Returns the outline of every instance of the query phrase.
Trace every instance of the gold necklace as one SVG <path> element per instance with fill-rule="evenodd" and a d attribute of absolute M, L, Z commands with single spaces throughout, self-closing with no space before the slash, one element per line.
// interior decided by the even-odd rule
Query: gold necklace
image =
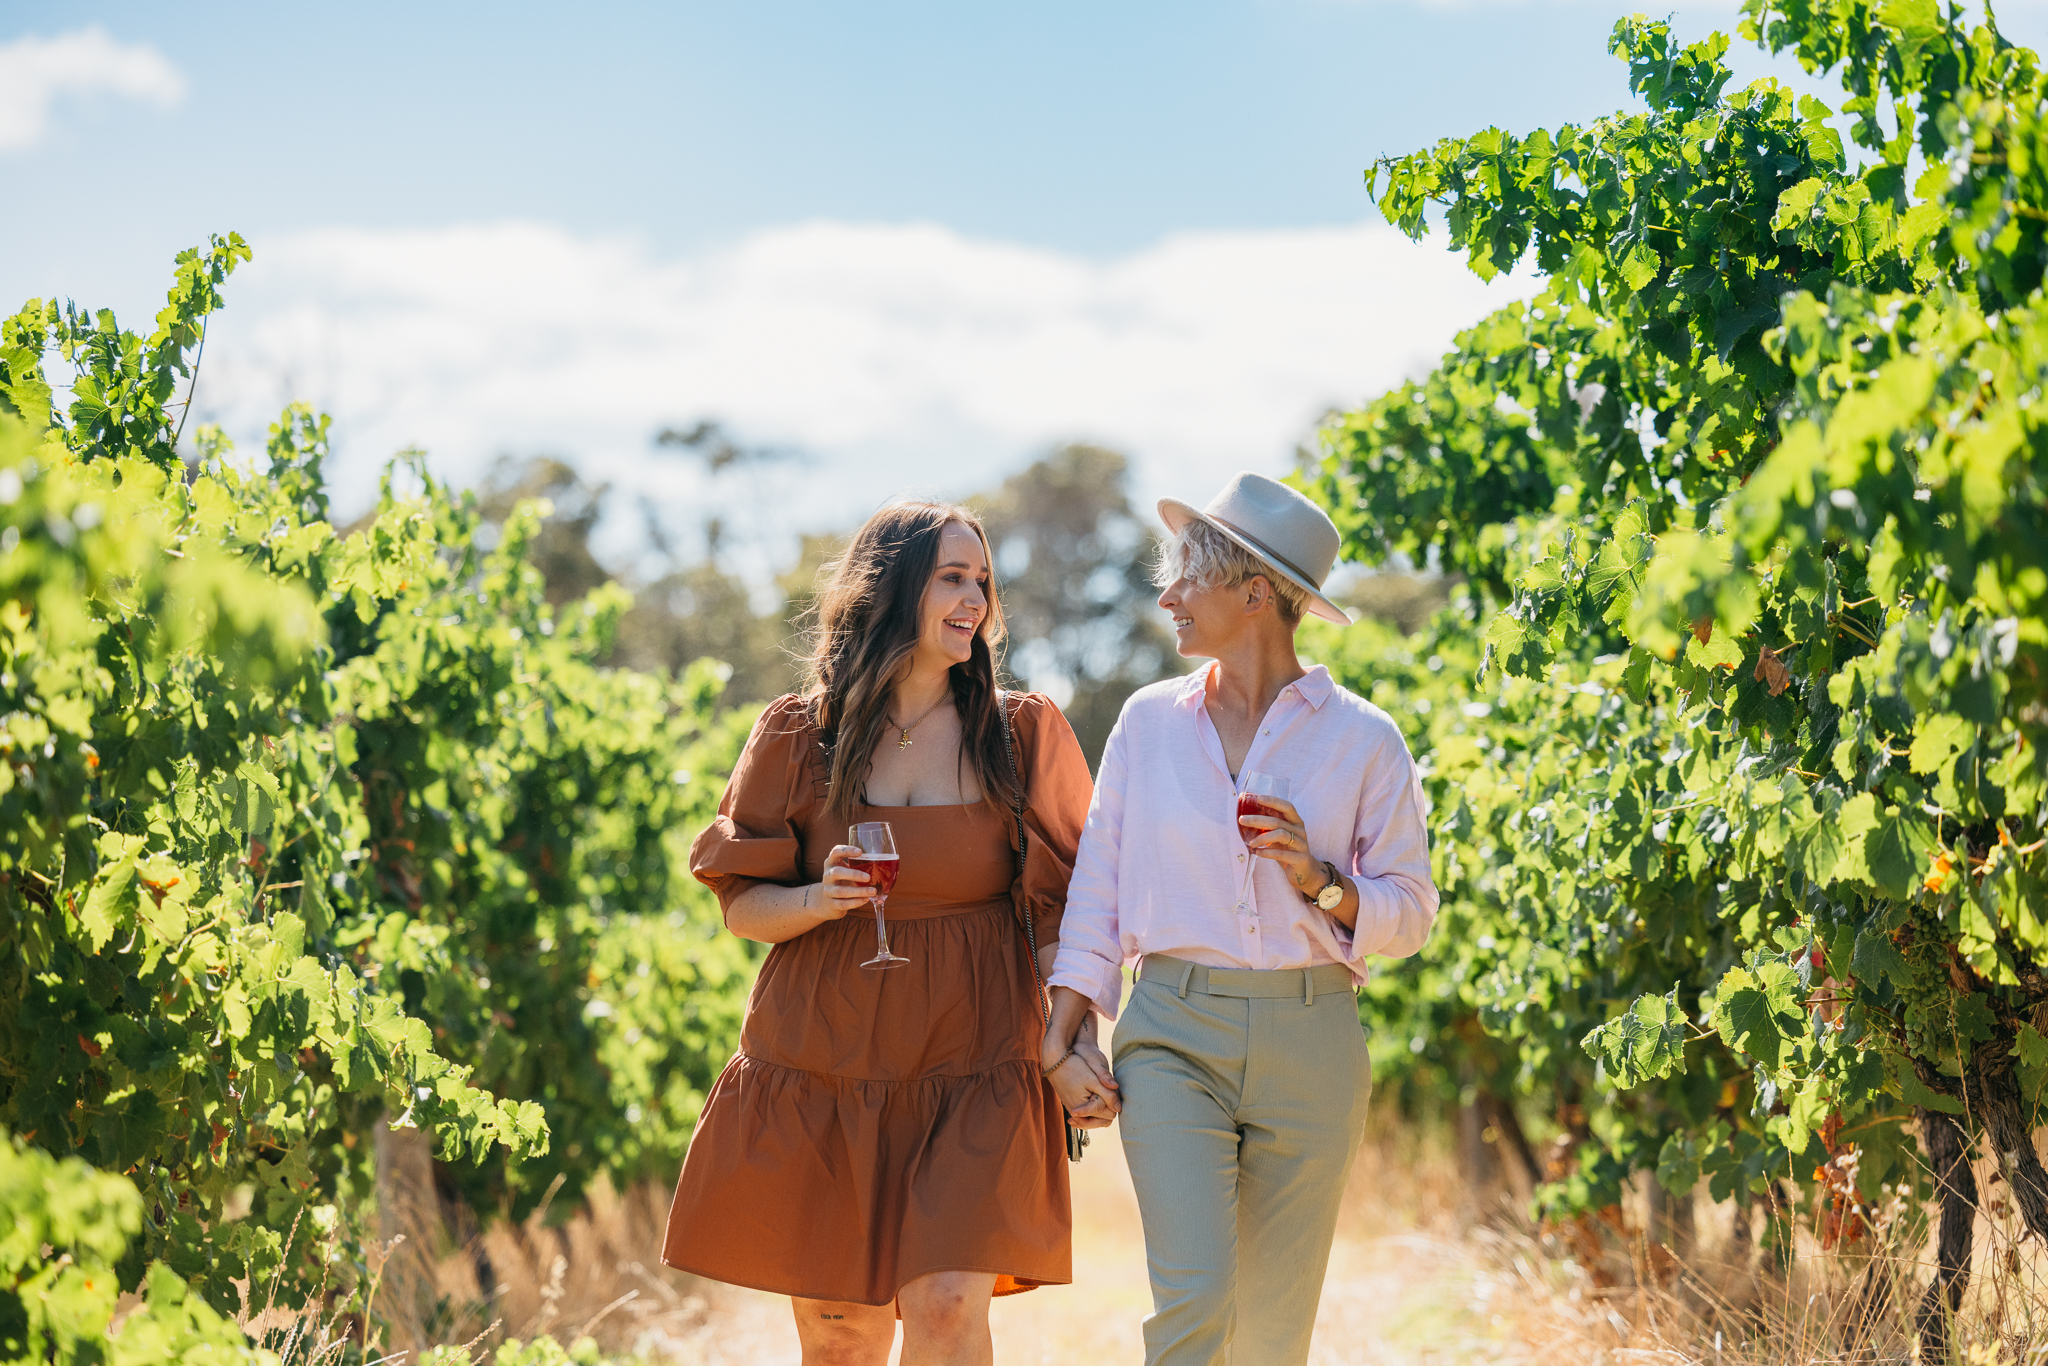
<path fill-rule="evenodd" d="M 898 751 L 906 749 L 912 744 L 911 733 L 935 712 L 943 704 L 950 699 L 948 694 L 943 696 L 915 721 L 908 726 L 901 726 L 891 718 L 890 724 L 899 730 Z"/>

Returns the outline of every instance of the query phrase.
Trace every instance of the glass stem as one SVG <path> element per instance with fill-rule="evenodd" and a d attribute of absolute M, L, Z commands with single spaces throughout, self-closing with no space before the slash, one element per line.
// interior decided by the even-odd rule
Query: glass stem
<path fill-rule="evenodd" d="M 886 959 L 892 956 L 887 937 L 887 932 L 882 899 L 878 899 L 874 902 L 877 931 L 878 957 Z"/>

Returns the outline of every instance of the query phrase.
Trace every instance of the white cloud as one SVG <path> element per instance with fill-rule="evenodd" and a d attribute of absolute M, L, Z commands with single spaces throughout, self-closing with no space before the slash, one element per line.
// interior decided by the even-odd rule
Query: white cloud
<path fill-rule="evenodd" d="M 52 106 L 60 96 L 108 93 L 170 107 L 182 99 L 186 88 L 184 78 L 170 62 L 148 44 L 120 44 L 98 25 L 48 38 L 26 37 L 0 44 L 0 152 L 18 151 L 36 144 L 46 131 Z"/>
<path fill-rule="evenodd" d="M 364 505 L 383 461 L 408 443 L 427 447 L 439 475 L 466 482 L 500 452 L 569 454 L 594 478 L 656 497 L 685 525 L 714 508 L 786 528 L 852 524 L 886 497 L 908 490 L 958 497 L 985 487 L 1056 441 L 1087 438 L 1132 455 L 1140 494 L 1204 498 L 1236 468 L 1284 471 L 1295 444 L 1327 406 L 1358 401 L 1430 365 L 1456 331 L 1529 288 L 1520 280 L 1481 285 L 1436 238 L 1418 247 L 1384 226 L 1180 235 L 1108 262 L 965 237 L 942 227 L 818 223 L 762 231 L 723 251 L 663 261 L 628 240 L 583 238 L 549 226 L 509 223 L 419 231 L 323 230 L 256 244 L 256 259 L 229 284 L 229 310 L 215 320 L 199 407 L 247 443 L 286 396 L 306 397 L 337 417 L 339 501 Z M 798 447 L 811 458 L 731 489 L 649 445 L 661 425 L 717 416 L 747 440 Z"/>

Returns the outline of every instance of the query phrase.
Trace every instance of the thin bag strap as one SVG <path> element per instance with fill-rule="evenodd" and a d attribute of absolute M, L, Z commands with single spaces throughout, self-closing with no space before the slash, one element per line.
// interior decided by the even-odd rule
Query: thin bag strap
<path fill-rule="evenodd" d="M 1006 694 L 998 689 L 996 699 L 1007 759 L 1013 782 L 1012 812 L 1016 838 L 1014 849 L 1015 877 L 1021 881 L 1027 858 L 1026 832 L 1024 822 L 1026 796 L 1015 752 Z M 1028 892 L 1022 892 L 1019 897 L 1027 943 L 1027 953 L 1035 986 L 1035 993 L 1043 1031 L 1050 1030 L 1049 997 L 1039 963 L 1035 919 Z M 1077 1127 L 1062 1106 L 1062 1124 L 1069 1162 L 1079 1162 L 1090 1140 L 1087 1131 Z"/>
<path fill-rule="evenodd" d="M 1013 848 L 1015 877 L 1022 878 L 1026 859 L 1026 836 L 1024 822 L 1025 796 L 1020 771 L 1017 762 L 1006 693 L 998 689 L 996 698 L 998 714 L 1013 787 L 1011 802 L 1015 840 Z M 1036 988 L 1035 994 L 1043 1028 L 1049 1029 L 1049 1012 L 1046 989 L 1039 963 L 1034 913 L 1027 893 L 1020 898 L 1030 965 Z"/>

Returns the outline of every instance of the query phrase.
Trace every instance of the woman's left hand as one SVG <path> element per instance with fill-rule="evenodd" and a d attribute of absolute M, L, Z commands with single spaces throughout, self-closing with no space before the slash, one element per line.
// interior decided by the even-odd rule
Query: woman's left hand
<path fill-rule="evenodd" d="M 1327 882 L 1327 873 L 1321 861 L 1310 850 L 1304 822 L 1297 809 L 1288 800 L 1262 795 L 1258 799 L 1263 808 L 1282 813 L 1278 816 L 1246 815 L 1238 817 L 1241 826 L 1252 833 L 1251 852 L 1280 864 L 1297 891 L 1311 895 Z"/>
<path fill-rule="evenodd" d="M 1084 1129 L 1107 1127 L 1120 1111 L 1121 1103 L 1118 1086 L 1106 1060 L 1091 1041 L 1077 1040 L 1071 1053 L 1047 1077 L 1076 1127 Z"/>

